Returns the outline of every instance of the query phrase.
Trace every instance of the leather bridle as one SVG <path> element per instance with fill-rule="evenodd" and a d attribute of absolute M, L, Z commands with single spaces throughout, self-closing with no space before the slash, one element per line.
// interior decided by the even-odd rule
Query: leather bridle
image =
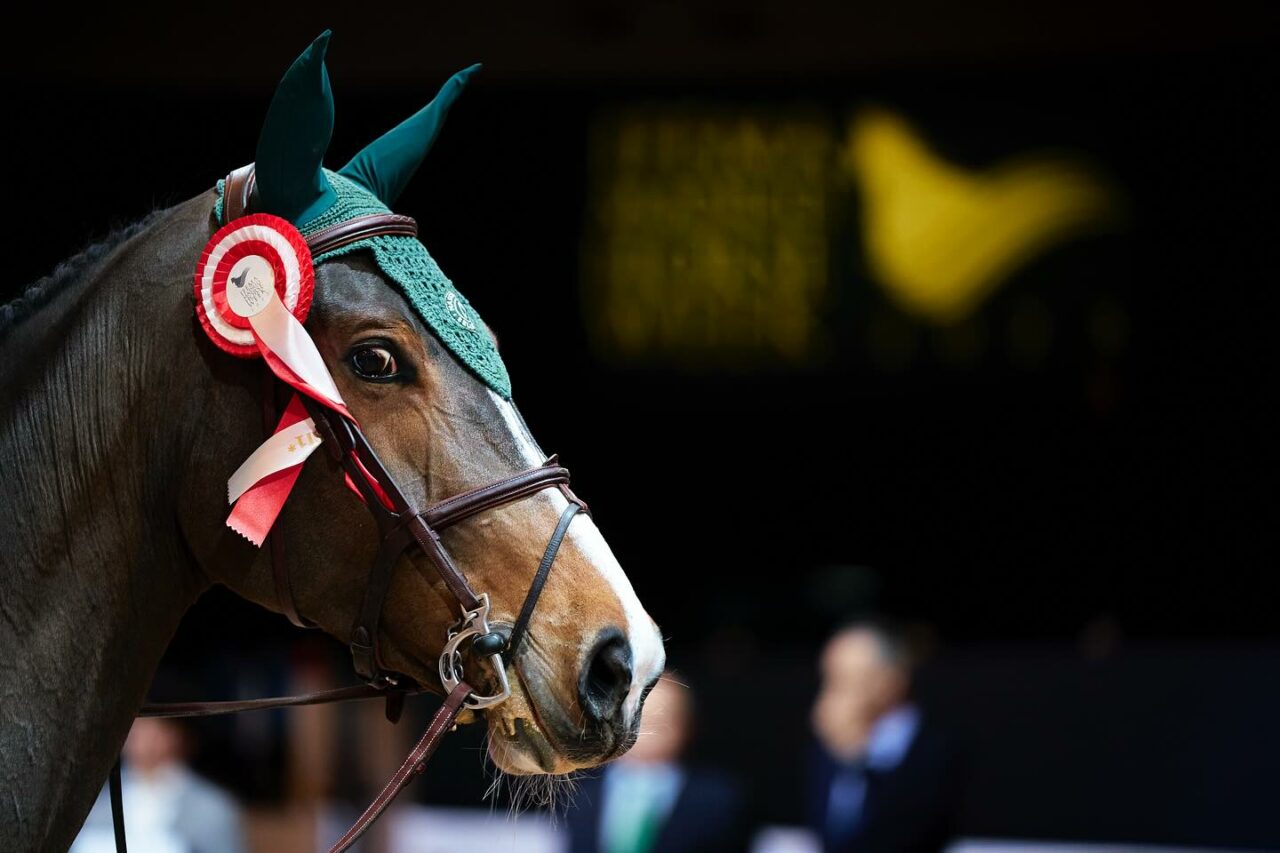
<path fill-rule="evenodd" d="M 308 396 L 300 396 L 331 458 L 341 467 L 376 522 L 380 543 L 367 577 L 364 596 L 349 642 L 354 669 L 365 685 L 296 696 L 226 702 L 200 702 L 144 705 L 138 716 L 191 717 L 386 696 L 388 720 L 398 721 L 406 694 L 423 692 L 424 687 L 386 667 L 379 650 L 379 624 L 396 566 L 407 551 L 417 549 L 434 568 L 460 610 L 460 620 L 451 626 L 437 668 L 446 699 L 397 773 L 330 853 L 346 850 L 365 831 L 415 775 L 421 773 L 443 734 L 452 727 L 463 708 L 480 709 L 496 705 L 511 697 L 506 665 L 514 660 L 569 525 L 577 512 L 590 510 L 569 488 L 569 473 L 553 455 L 544 464 L 464 492 L 419 510 L 396 483 L 357 424 Z M 549 540 L 512 630 L 506 635 L 489 624 L 490 603 L 487 593 L 476 593 L 443 544 L 439 533 L 451 526 L 485 512 L 528 498 L 550 487 L 560 490 L 568 502 Z M 393 213 L 359 216 L 312 234 L 306 239 L 313 258 L 359 240 L 384 235 L 417 236 L 416 221 Z M 251 210 L 255 196 L 253 164 L 231 172 L 224 186 L 224 221 L 229 222 Z M 298 626 L 313 627 L 297 610 L 279 533 L 273 533 L 268 544 L 280 609 Z M 464 679 L 462 646 L 469 641 L 472 653 L 489 660 L 497 684 L 493 693 L 479 696 Z M 110 793 L 118 852 L 125 853 L 119 761 L 111 770 Z M 264 391 L 264 422 L 269 432 L 274 426 L 276 380 L 269 370 Z"/>

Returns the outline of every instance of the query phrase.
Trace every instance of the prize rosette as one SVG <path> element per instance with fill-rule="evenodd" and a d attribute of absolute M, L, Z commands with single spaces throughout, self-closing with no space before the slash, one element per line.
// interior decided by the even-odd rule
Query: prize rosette
<path fill-rule="evenodd" d="M 237 357 L 254 358 L 262 355 L 253 334 L 250 318 L 265 309 L 272 290 L 287 310 L 301 323 L 305 322 L 314 294 L 314 274 L 310 252 L 304 237 L 286 219 L 266 214 L 253 214 L 236 219 L 219 229 L 206 245 L 196 269 L 194 285 L 197 314 L 206 333 L 219 348 Z"/>
<path fill-rule="evenodd" d="M 262 357 L 279 380 L 344 416 L 351 417 L 318 350 L 303 326 L 314 295 L 314 275 L 311 254 L 303 236 L 288 221 L 271 215 L 255 214 L 235 219 L 213 234 L 198 261 L 194 279 L 196 312 L 205 331 L 218 348 L 240 358 Z M 276 520 L 300 473 L 301 465 L 322 441 L 299 398 L 294 394 L 273 433 L 229 478 L 227 498 L 234 506 L 226 524 L 259 547 Z"/>

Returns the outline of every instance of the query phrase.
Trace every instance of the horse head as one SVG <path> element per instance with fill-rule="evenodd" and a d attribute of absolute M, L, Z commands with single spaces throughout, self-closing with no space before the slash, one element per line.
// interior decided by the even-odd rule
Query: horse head
<path fill-rule="evenodd" d="M 511 399 L 509 380 L 490 331 L 412 236 L 362 240 L 316 258 L 315 293 L 306 326 L 351 413 L 383 465 L 413 505 L 425 507 L 472 488 L 542 465 L 547 461 Z M 615 757 L 633 743 L 644 697 L 663 668 L 662 639 L 591 517 L 582 512 L 569 524 L 521 644 L 504 663 L 511 698 L 484 710 L 489 728 L 489 754 L 499 769 L 516 774 L 563 773 Z M 274 610 L 291 609 L 344 642 L 351 643 L 381 532 L 344 479 L 343 468 L 323 452 L 308 461 L 275 529 L 282 539 L 292 601 L 282 601 L 265 554 L 226 545 L 224 482 L 239 460 L 229 448 L 241 445 L 259 411 L 244 395 L 246 367 L 210 346 L 200 349 L 213 376 L 231 378 L 230 388 L 212 384 L 195 467 L 179 510 L 183 532 L 201 569 L 212 579 Z M 388 209 L 418 167 L 473 68 L 455 75 L 429 105 L 370 145 L 336 173 L 322 167 L 333 124 L 333 105 L 324 63 L 327 33 L 309 47 L 282 78 L 261 133 L 256 160 L 254 210 L 286 218 L 306 235 L 342 222 L 349 213 Z M 547 487 L 529 496 L 463 520 L 441 533 L 443 544 L 472 588 L 487 595 L 489 624 L 500 632 L 515 625 L 545 548 L 573 494 Z M 409 548 L 392 569 L 378 630 L 379 667 L 432 688 L 440 683 L 437 666 L 451 626 L 461 618 L 454 598 L 422 553 Z M 479 693 L 495 691 L 494 659 L 465 648 L 459 663 Z"/>

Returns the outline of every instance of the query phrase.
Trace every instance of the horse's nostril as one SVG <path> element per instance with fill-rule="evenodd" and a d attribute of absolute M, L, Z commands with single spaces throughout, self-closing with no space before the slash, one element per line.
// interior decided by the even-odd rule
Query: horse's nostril
<path fill-rule="evenodd" d="M 582 706 L 587 715 L 596 722 L 610 721 L 618 715 L 629 691 L 632 675 L 632 664 L 630 644 L 620 630 L 610 629 L 600 635 L 595 647 L 585 662 L 584 670 L 580 679 L 579 694 Z"/>

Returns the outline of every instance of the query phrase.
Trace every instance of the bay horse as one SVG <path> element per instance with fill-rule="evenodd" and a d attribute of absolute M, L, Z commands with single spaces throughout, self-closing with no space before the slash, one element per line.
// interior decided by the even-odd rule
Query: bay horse
<path fill-rule="evenodd" d="M 0 521 L 0 835 L 7 850 L 65 849 L 71 843 L 108 775 L 167 645 L 189 606 L 215 583 L 278 613 L 292 609 L 342 642 L 350 642 L 379 531 L 333 460 L 321 452 L 308 461 L 276 527 L 292 584 L 292 601 L 281 602 L 268 555 L 225 527 L 228 477 L 262 440 L 263 363 L 230 357 L 213 345 L 195 318 L 190 278 L 202 248 L 217 228 L 218 191 L 212 190 L 147 218 L 68 262 L 0 311 L 0 469 L 5 473 Z M 368 253 L 356 251 L 316 264 L 313 307 L 305 325 L 348 406 L 387 470 L 419 507 L 545 462 L 514 404 L 457 356 Z M 489 728 L 489 756 L 500 770 L 514 774 L 560 774 L 608 761 L 633 743 L 644 697 L 665 665 L 662 639 L 593 520 L 584 512 L 569 528 L 520 652 L 507 665 L 511 698 L 481 711 Z M 281 82 L 259 140 L 257 186 L 264 207 L 289 219 L 338 179 L 320 169 L 332 123 L 332 104 L 323 64 L 327 33 L 310 46 Z M 455 524 L 440 535 L 468 580 L 490 596 L 494 625 L 513 625 L 540 556 L 568 501 L 560 491 L 547 489 Z M 458 613 L 441 579 L 418 551 L 406 551 L 395 564 L 378 636 L 385 668 L 439 690 L 437 662 Z M 460 82 L 456 77 L 422 114 L 391 132 L 393 144 L 365 149 L 362 160 L 401 156 L 407 161 L 371 165 L 402 184 L 425 153 Z M 494 675 L 467 665 L 476 688 Z"/>

